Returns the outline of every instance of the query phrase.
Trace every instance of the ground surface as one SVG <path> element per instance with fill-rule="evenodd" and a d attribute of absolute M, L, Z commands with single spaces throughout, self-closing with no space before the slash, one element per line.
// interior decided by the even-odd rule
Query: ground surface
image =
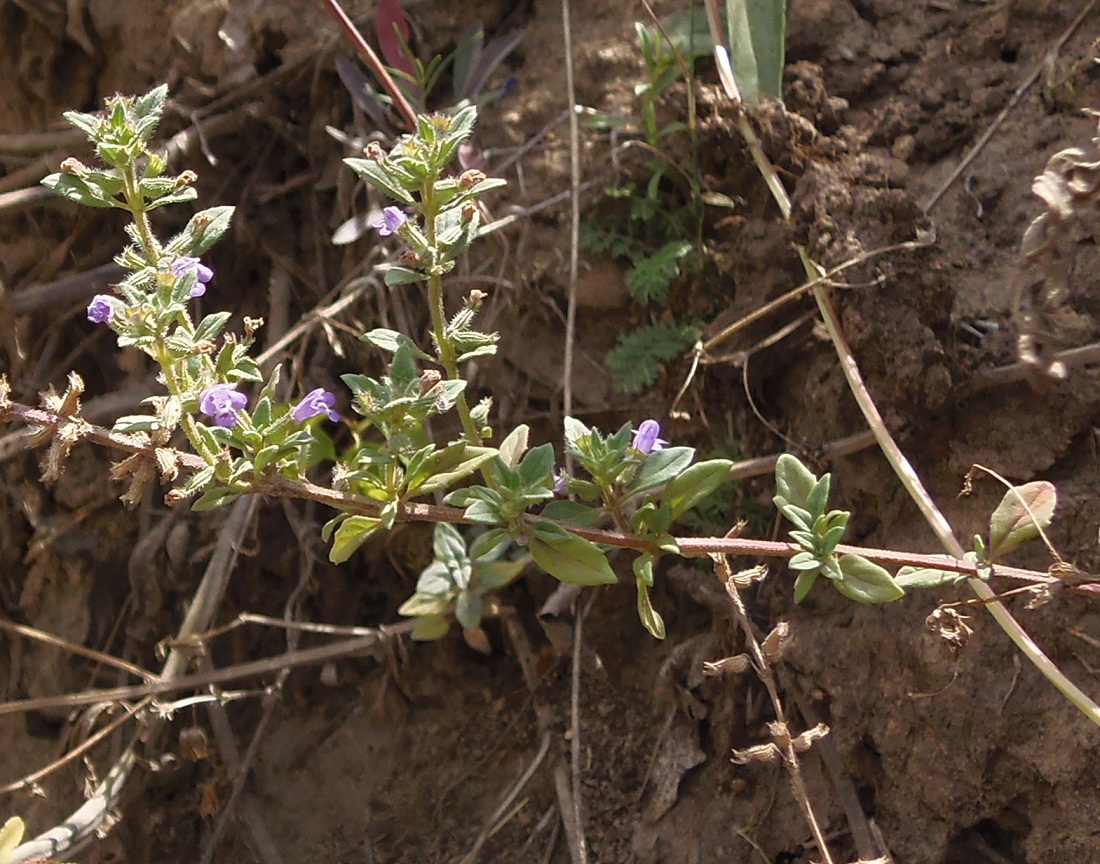
<path fill-rule="evenodd" d="M 981 391 L 971 386 L 980 371 L 1014 361 L 1009 284 L 1022 231 L 1042 210 L 1029 185 L 1057 149 L 1088 144 L 1095 126 L 1079 109 L 1100 106 L 1092 71 L 1100 14 L 1092 11 L 943 196 L 932 196 L 1080 11 L 1077 0 L 912 3 L 901 0 L 790 0 L 787 90 L 791 119 L 771 110 L 753 118 L 796 203 L 793 224 L 785 227 L 749 160 L 709 62 L 699 65 L 699 168 L 706 190 L 731 197 L 736 209 L 707 211 L 702 237 L 708 264 L 675 286 L 669 303 L 642 308 L 624 295 L 624 261 L 587 254 L 582 264 L 575 404 L 581 417 L 606 427 L 666 414 L 690 364 L 672 360 L 657 385 L 637 397 L 614 392 L 602 360 L 620 332 L 670 316 L 708 322 L 710 334 L 802 282 L 792 243 L 801 241 L 827 267 L 890 244 L 935 236 L 929 247 L 885 254 L 843 273 L 842 322 L 881 410 L 962 538 L 981 530 L 1001 491 L 988 480 L 958 499 L 966 468 L 979 461 L 1019 482 L 1040 477 L 1057 483 L 1061 501 L 1051 540 L 1082 569 L 1097 569 L 1098 481 L 1094 428 L 1100 377 L 1088 367 L 1040 393 L 1021 383 Z M 58 124 L 63 109 L 95 110 L 105 96 L 170 82 L 173 102 L 163 130 L 204 129 L 181 163 L 199 172 L 203 204 L 236 204 L 236 225 L 210 258 L 218 273 L 211 307 L 266 317 L 272 341 L 338 286 L 349 291 L 381 252 L 370 237 L 334 249 L 331 232 L 369 204 L 339 161 L 346 153 L 325 128 L 369 132 L 333 69 L 336 55 L 352 55 L 315 1 L 227 4 L 208 0 L 0 2 L 0 308 L 4 365 L 21 400 L 79 370 L 91 396 L 121 392 L 120 400 L 88 404 L 97 423 L 131 411 L 155 387 L 148 369 L 83 320 L 92 281 L 49 295 L 41 286 L 107 263 L 121 244 L 121 222 L 50 199 L 11 199 L 81 147 Z M 812 753 L 805 762 L 808 791 L 839 861 L 856 859 L 855 833 L 874 827 L 896 862 L 918 864 L 1100 862 L 1099 732 L 1024 661 L 983 610 L 969 610 L 973 636 L 957 655 L 924 622 L 937 603 L 968 594 L 915 595 L 886 607 L 857 607 L 822 586 L 795 607 L 790 574 L 778 567 L 749 600 L 759 628 L 787 620 L 795 637 L 781 676 L 784 700 L 800 726 L 828 722 L 832 768 Z M 568 861 L 555 803 L 553 768 L 569 715 L 568 625 L 534 618 L 552 583 L 538 576 L 507 594 L 534 651 L 540 687 L 528 689 L 505 631 L 491 629 L 492 655 L 479 657 L 456 638 L 294 673 L 263 737 L 247 794 L 284 861 L 449 862 L 463 860 L 509 788 L 541 748 L 536 708 L 550 716 L 551 752 L 480 850 L 482 862 Z M 629 585 L 599 595 L 587 620 L 582 691 L 584 808 L 593 862 L 799 862 L 819 859 L 784 775 L 775 765 L 731 766 L 728 748 L 762 742 L 771 710 L 756 679 L 700 680 L 699 664 L 738 650 L 705 571 L 682 566 L 663 574 L 655 598 L 670 631 L 659 644 L 639 626 Z M 80 446 L 55 487 L 39 484 L 36 455 L 10 435 L 0 440 L 0 599 L 6 617 L 154 666 L 153 644 L 176 629 L 225 517 L 169 512 L 154 495 L 131 513 L 118 504 L 106 453 Z M 809 320 L 740 366 L 715 364 L 696 378 L 668 435 L 710 452 L 768 455 L 788 446 L 748 408 L 746 380 L 760 416 L 810 458 L 819 446 L 864 428 L 827 341 Z M 464 276 L 490 285 L 492 326 L 503 334 L 501 356 L 481 368 L 477 385 L 498 395 L 500 429 L 528 421 L 546 441 L 559 435 L 562 340 L 568 265 L 568 202 L 540 210 L 489 241 Z M 493 166 L 545 129 L 549 134 L 511 167 L 494 215 L 537 204 L 569 187 L 560 7 L 555 2 L 426 2 L 410 5 L 424 52 L 447 50 L 475 18 L 493 34 L 524 26 L 527 39 L 508 64 L 519 85 L 484 113 L 477 140 Z M 267 503 L 249 535 L 220 619 L 243 610 L 278 615 L 304 573 L 303 619 L 358 625 L 392 622 L 428 554 L 425 529 L 405 528 L 340 569 L 328 565 L 315 528 L 328 517 L 311 509 Z M 178 715 L 158 772 L 140 771 L 118 827 L 80 860 L 196 862 L 231 788 L 221 755 L 185 760 L 175 733 L 208 720 L 194 708 Z M 633 113 L 641 68 L 632 28 L 646 13 L 634 0 L 573 4 L 578 100 L 602 113 Z M 867 451 L 831 462 L 837 505 L 853 509 L 851 542 L 933 552 L 937 544 L 880 456 Z M 416 299 L 370 286 L 353 305 L 279 355 L 305 390 L 374 361 L 354 336 L 372 326 L 423 322 Z M 1068 592 L 1033 612 L 1010 604 L 1048 654 L 1089 693 L 1098 693 L 1100 607 Z M 55 649 L 5 636 L 0 675 L 7 699 L 79 690 L 93 671 Z M 64 752 L 70 732 L 64 711 L 2 718 L 0 782 L 12 781 Z M 43 783 L 47 796 L 9 795 L 2 807 L 44 830 L 79 800 L 85 768 L 65 768 Z M 1097 337 L 1095 245 L 1082 244 L 1071 277 L 1072 345 Z M 772 531 L 769 478 L 744 483 L 708 531 L 722 532 L 743 512 L 759 537 Z M 615 162 L 606 133 L 584 132 L 588 212 L 613 213 L 599 195 Z M 284 635 L 246 630 L 222 637 L 213 652 L 217 666 L 284 651 Z M 727 341 L 721 352 L 741 353 L 813 308 L 804 298 Z M 262 860 L 236 815 L 213 860 Z M 253 739 L 259 699 L 229 706 L 242 747 Z M 682 85 L 662 101 L 665 117 L 686 119 Z M 627 174 L 641 170 L 636 151 L 618 151 Z M 669 140 L 674 159 L 690 157 L 685 141 Z M 1045 568 L 1040 550 L 1019 562 Z"/>

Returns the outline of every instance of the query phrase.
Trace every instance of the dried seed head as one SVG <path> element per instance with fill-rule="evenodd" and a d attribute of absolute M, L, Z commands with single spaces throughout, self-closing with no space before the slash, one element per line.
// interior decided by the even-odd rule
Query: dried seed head
<path fill-rule="evenodd" d="M 775 744 L 769 743 L 743 749 L 735 749 L 731 751 L 731 761 L 735 764 L 747 764 L 751 762 L 775 762 L 779 760 L 781 755 Z"/>
<path fill-rule="evenodd" d="M 428 369 L 423 372 L 420 377 L 419 387 L 422 394 L 427 394 L 441 379 L 441 373 L 433 369 Z"/>
<path fill-rule="evenodd" d="M 462 173 L 459 179 L 459 185 L 464 190 L 468 190 L 485 181 L 486 175 L 482 171 L 475 169 L 470 169 Z"/>
<path fill-rule="evenodd" d="M 718 677 L 733 674 L 738 674 L 747 670 L 750 665 L 750 659 L 745 653 L 712 662 L 703 662 L 703 676 L 708 677 Z"/>
<path fill-rule="evenodd" d="M 173 488 L 169 490 L 164 497 L 165 504 L 171 507 L 185 500 L 190 496 L 182 490 Z"/>
<path fill-rule="evenodd" d="M 261 317 L 253 318 L 245 316 L 243 320 L 245 333 L 245 337 L 251 340 L 264 324 L 264 319 Z M 233 334 L 227 334 L 227 339 L 232 335 Z"/>
<path fill-rule="evenodd" d="M 789 643 L 790 628 L 788 623 L 780 621 L 767 636 L 762 645 L 762 649 L 767 659 L 772 663 L 780 660 Z"/>

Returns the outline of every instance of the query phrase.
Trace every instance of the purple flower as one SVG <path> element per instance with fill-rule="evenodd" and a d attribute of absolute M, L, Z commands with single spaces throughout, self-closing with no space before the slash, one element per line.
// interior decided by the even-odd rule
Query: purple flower
<path fill-rule="evenodd" d="M 660 438 L 660 425 L 656 420 L 648 419 L 642 422 L 638 429 L 634 431 L 632 446 L 645 456 L 653 451 L 663 449 L 669 442 Z"/>
<path fill-rule="evenodd" d="M 567 493 L 569 488 L 568 482 L 570 478 L 564 469 L 553 474 L 554 483 L 553 492 L 558 495 L 563 495 Z"/>
<path fill-rule="evenodd" d="M 214 271 L 202 263 L 198 257 L 184 256 L 175 261 L 169 269 L 178 279 L 191 272 L 195 272 L 195 281 L 190 290 L 190 297 L 195 298 L 203 296 L 206 291 L 206 284 L 210 282 L 214 275 Z"/>
<path fill-rule="evenodd" d="M 225 428 L 231 428 L 237 423 L 237 412 L 245 407 L 247 403 L 247 395 L 237 392 L 233 384 L 216 384 L 202 391 L 199 398 L 199 407 L 201 412 L 213 418 L 217 426 Z"/>
<path fill-rule="evenodd" d="M 322 388 L 317 388 L 305 395 L 296 407 L 292 409 L 291 416 L 295 423 L 302 423 L 311 418 L 323 414 L 330 420 L 335 422 L 340 419 L 339 414 L 333 409 L 336 399 L 333 393 L 327 391 Z"/>
<path fill-rule="evenodd" d="M 378 230 L 380 236 L 384 237 L 389 236 L 397 232 L 401 226 L 406 222 L 408 217 L 399 207 L 393 206 L 388 206 L 382 210 L 382 219 L 371 224 L 372 227 Z"/>
<path fill-rule="evenodd" d="M 108 321 L 113 313 L 113 308 L 108 295 L 96 294 L 87 308 L 87 317 L 90 322 L 95 323 L 104 323 Z"/>

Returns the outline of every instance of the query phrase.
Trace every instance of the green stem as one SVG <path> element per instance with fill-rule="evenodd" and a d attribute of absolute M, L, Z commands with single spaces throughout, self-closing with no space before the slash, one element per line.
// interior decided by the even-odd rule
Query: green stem
<path fill-rule="evenodd" d="M 155 268 L 159 255 L 159 247 L 153 235 L 148 222 L 144 198 L 140 191 L 136 178 L 132 162 L 123 170 L 124 190 L 124 196 L 143 246 L 147 262 Z"/>
<path fill-rule="evenodd" d="M 454 346 L 446 336 L 446 313 L 443 296 L 442 279 L 439 273 L 433 272 L 428 275 L 428 303 L 439 360 L 449 380 L 461 380 L 458 371 L 457 354 Z M 423 210 L 425 218 L 425 235 L 428 247 L 434 255 L 438 255 L 436 225 L 437 208 L 435 204 L 435 186 L 436 176 L 431 176 L 424 186 L 423 197 Z M 483 444 L 480 431 L 474 422 L 464 393 L 460 393 L 455 403 L 467 441 L 475 447 Z M 436 261 L 431 261 L 433 269 Z"/>

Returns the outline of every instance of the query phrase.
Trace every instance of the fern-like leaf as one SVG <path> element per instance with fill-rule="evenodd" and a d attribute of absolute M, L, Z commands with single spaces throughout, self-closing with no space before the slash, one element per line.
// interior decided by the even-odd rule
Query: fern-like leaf
<path fill-rule="evenodd" d="M 675 240 L 667 243 L 651 256 L 636 256 L 633 260 L 633 267 L 626 275 L 625 280 L 627 288 L 635 299 L 641 304 L 664 300 L 667 296 L 673 281 L 680 275 L 682 259 L 693 251 L 693 244 L 685 240 Z"/>
<path fill-rule="evenodd" d="M 608 353 L 605 361 L 613 376 L 616 389 L 624 393 L 636 393 L 652 385 L 660 373 L 661 364 L 681 354 L 697 340 L 702 330 L 701 326 L 695 323 L 684 325 L 670 321 L 646 327 L 621 337 L 617 346 Z"/>

